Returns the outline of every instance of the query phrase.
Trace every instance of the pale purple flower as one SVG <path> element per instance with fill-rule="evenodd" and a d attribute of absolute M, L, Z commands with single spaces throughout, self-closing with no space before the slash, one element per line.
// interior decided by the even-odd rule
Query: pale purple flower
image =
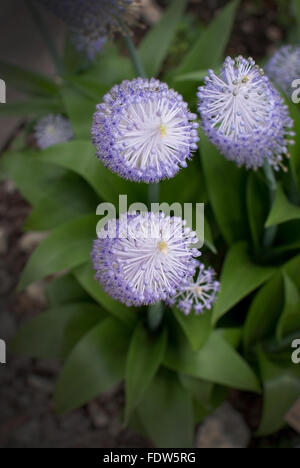
<path fill-rule="evenodd" d="M 98 238 L 94 243 L 91 255 L 98 282 L 110 296 L 129 306 L 137 306 L 148 305 L 175 295 L 180 286 L 193 275 L 199 263 L 196 259 L 201 253 L 192 245 L 197 243 L 196 233 L 187 228 L 185 221 L 178 217 L 171 218 L 161 213 L 143 213 L 139 214 L 134 212 L 122 214 L 118 220 L 108 220 L 107 227 L 98 233 Z"/>
<path fill-rule="evenodd" d="M 42 3 L 54 14 L 65 22 L 71 33 L 74 44 L 81 51 L 85 51 L 90 59 L 93 60 L 95 56 L 102 48 L 108 36 L 119 28 L 119 18 L 124 20 L 128 12 L 128 7 L 134 3 L 134 0 L 41 0 Z"/>
<path fill-rule="evenodd" d="M 97 106 L 91 131 L 93 144 L 96 146 L 98 158 L 114 172 L 129 180 L 153 183 L 165 178 L 171 178 L 183 167 L 187 166 L 187 160 L 191 158 L 192 152 L 197 149 L 198 135 L 198 125 L 195 121 L 196 115 L 189 112 L 188 106 L 183 100 L 182 96 L 158 80 L 138 78 L 132 81 L 125 81 L 120 85 L 114 86 L 108 94 L 104 96 L 103 102 Z"/>
<path fill-rule="evenodd" d="M 176 305 L 179 309 L 183 311 L 185 315 L 189 315 L 193 309 L 196 314 L 203 314 L 206 310 L 210 310 L 215 302 L 217 294 L 220 288 L 220 283 L 215 278 L 216 274 L 212 268 L 206 268 L 204 264 L 200 263 L 196 279 L 192 277 L 187 284 L 182 286 L 176 296 L 172 298 L 169 302 L 172 305 Z"/>
<path fill-rule="evenodd" d="M 292 85 L 293 81 L 300 78 L 300 46 L 286 45 L 278 49 L 270 59 L 267 64 L 265 68 L 266 73 L 273 82 L 282 90 L 289 96 L 291 96 L 293 90 Z"/>
<path fill-rule="evenodd" d="M 44 149 L 59 143 L 65 142 L 73 138 L 73 132 L 71 124 L 69 120 L 62 116 L 58 114 L 50 114 L 40 119 L 35 127 L 34 135 L 39 148 Z"/>
<path fill-rule="evenodd" d="M 291 131 L 293 123 L 288 110 L 278 92 L 272 85 L 262 69 L 257 66 L 252 58 L 246 59 L 240 56 L 235 59 L 227 58 L 219 75 L 210 70 L 205 80 L 205 86 L 199 87 L 198 96 L 199 100 L 198 109 L 201 116 L 203 130 L 212 142 L 227 159 L 235 162 L 240 166 L 244 165 L 248 168 L 256 169 L 264 165 L 265 159 L 277 171 L 281 165 L 283 158 L 288 152 L 287 146 L 294 143 L 291 139 L 295 134 Z"/>

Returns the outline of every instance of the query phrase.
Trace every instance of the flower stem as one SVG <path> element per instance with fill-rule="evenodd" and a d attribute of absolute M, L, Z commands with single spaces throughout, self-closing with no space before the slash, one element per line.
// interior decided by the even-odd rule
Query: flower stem
<path fill-rule="evenodd" d="M 27 6 L 33 20 L 39 32 L 48 48 L 50 54 L 52 58 L 54 64 L 56 68 L 57 74 L 62 77 L 64 73 L 64 65 L 60 57 L 54 42 L 42 17 L 42 16 L 32 0 L 26 0 Z"/>
<path fill-rule="evenodd" d="M 265 160 L 264 167 L 264 171 L 267 182 L 268 183 L 270 200 L 270 206 L 272 207 L 273 204 L 275 199 L 277 187 L 277 183 L 276 180 L 272 167 L 270 165 L 267 160 Z M 272 246 L 273 244 L 278 231 L 278 226 L 276 225 L 265 230 L 263 242 L 263 246 L 267 248 Z"/>
<path fill-rule="evenodd" d="M 132 62 L 133 67 L 135 72 L 138 77 L 147 78 L 146 73 L 143 65 L 140 59 L 137 51 L 134 44 L 129 31 L 126 25 L 122 19 L 123 18 L 119 18 L 118 21 L 120 26 L 123 33 L 125 43 Z"/>
<path fill-rule="evenodd" d="M 148 328 L 152 331 L 156 331 L 160 325 L 162 321 L 164 313 L 164 306 L 162 302 L 158 302 L 148 307 L 147 316 L 147 320 Z"/>

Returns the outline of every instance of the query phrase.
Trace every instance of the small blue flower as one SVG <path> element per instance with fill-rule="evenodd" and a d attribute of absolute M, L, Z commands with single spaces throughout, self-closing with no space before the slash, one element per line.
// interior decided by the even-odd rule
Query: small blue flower
<path fill-rule="evenodd" d="M 215 302 L 217 294 L 220 288 L 220 283 L 215 280 L 215 271 L 211 268 L 206 268 L 204 264 L 200 263 L 196 279 L 191 278 L 187 284 L 182 286 L 176 296 L 169 300 L 170 305 L 175 305 L 187 315 L 189 315 L 193 309 L 196 314 L 203 314 L 206 310 L 210 310 Z"/>
<path fill-rule="evenodd" d="M 194 274 L 199 263 L 196 259 L 201 253 L 191 246 L 198 241 L 195 233 L 186 227 L 185 221 L 178 217 L 171 218 L 161 213 L 146 213 L 138 214 L 133 212 L 122 214 L 118 220 L 110 220 L 102 231 L 98 232 L 98 238 L 94 243 L 91 255 L 97 279 L 107 293 L 112 297 L 129 306 L 139 306 L 152 304 L 161 300 L 167 300 L 170 296 L 174 296 L 180 287 L 188 281 Z"/>
<path fill-rule="evenodd" d="M 203 130 L 212 142 L 227 159 L 236 162 L 238 166 L 244 165 L 248 168 L 256 169 L 263 166 L 265 159 L 276 170 L 283 166 L 282 161 L 284 156 L 288 154 L 287 145 L 295 143 L 291 139 L 295 134 L 291 131 L 293 123 L 288 110 L 278 92 L 272 85 L 262 69 L 257 66 L 252 58 L 246 59 L 240 56 L 235 59 L 227 58 L 219 75 L 210 70 L 205 80 L 205 86 L 199 87 L 198 96 L 199 100 L 198 109 L 201 116 Z"/>
<path fill-rule="evenodd" d="M 46 116 L 39 120 L 35 128 L 35 133 L 34 133 L 37 144 L 39 148 L 44 149 L 56 144 L 60 143 L 65 142 L 73 138 L 73 132 L 71 124 L 69 120 L 58 114 L 58 115 L 51 114 Z"/>
<path fill-rule="evenodd" d="M 104 98 L 102 103 L 97 106 L 91 131 L 92 135 L 92 140 L 97 150 L 97 155 L 112 171 L 129 180 L 153 183 L 165 178 L 171 178 L 183 167 L 187 166 L 186 160 L 190 159 L 193 151 L 197 150 L 198 134 L 198 124 L 194 122 L 197 116 L 189 112 L 188 106 L 180 95 L 163 83 L 155 79 L 150 80 L 139 78 L 132 81 L 124 81 L 120 86 L 114 86 L 110 92 Z"/>
<path fill-rule="evenodd" d="M 267 64 L 265 68 L 266 73 L 273 82 L 282 90 L 289 96 L 291 96 L 293 90 L 292 85 L 293 81 L 300 78 L 300 46 L 286 45 L 288 46 L 283 46 L 278 50 L 274 54 L 270 59 Z"/>
<path fill-rule="evenodd" d="M 119 29 L 119 18 L 125 20 L 129 12 L 128 8 L 134 4 L 134 0 L 41 0 L 44 5 L 54 14 L 65 22 L 71 33 L 72 39 L 75 46 L 79 51 L 85 51 L 88 57 L 93 60 L 98 52 L 100 52 L 109 35 Z"/>

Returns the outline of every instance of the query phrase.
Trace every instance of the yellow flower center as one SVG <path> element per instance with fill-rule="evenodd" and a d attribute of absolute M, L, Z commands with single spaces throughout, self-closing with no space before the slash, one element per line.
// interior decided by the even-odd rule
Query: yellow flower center
<path fill-rule="evenodd" d="M 202 292 L 202 287 L 198 286 L 195 288 L 195 293 L 199 296 L 201 296 Z"/>
<path fill-rule="evenodd" d="M 167 130 L 165 125 L 163 124 L 161 124 L 159 128 L 161 137 L 163 138 L 167 136 L 166 135 Z"/>
<path fill-rule="evenodd" d="M 165 255 L 168 253 L 168 246 L 167 242 L 163 241 L 159 241 L 157 244 L 157 247 L 159 251 Z"/>

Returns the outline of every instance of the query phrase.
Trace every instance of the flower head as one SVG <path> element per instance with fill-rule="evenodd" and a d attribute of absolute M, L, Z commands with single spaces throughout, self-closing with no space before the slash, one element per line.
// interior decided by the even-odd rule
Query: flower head
<path fill-rule="evenodd" d="M 96 54 L 101 50 L 106 38 L 119 28 L 119 18 L 125 19 L 128 12 L 128 7 L 134 3 L 134 0 L 42 0 L 43 4 L 58 17 L 62 19 L 67 25 L 71 32 L 73 41 L 75 45 L 80 51 L 84 50 L 92 61 Z"/>
<path fill-rule="evenodd" d="M 206 310 L 210 310 L 216 299 L 216 295 L 220 288 L 220 283 L 215 280 L 215 271 L 211 268 L 206 269 L 205 265 L 201 263 L 195 280 L 193 277 L 189 280 L 187 284 L 182 286 L 176 296 L 169 301 L 169 303 L 174 304 L 188 316 L 193 309 L 196 314 L 202 314 Z"/>
<path fill-rule="evenodd" d="M 69 120 L 58 114 L 57 115 L 51 114 L 46 116 L 39 120 L 35 128 L 35 138 L 37 142 L 38 148 L 45 149 L 53 145 L 67 141 L 73 138 L 73 132 L 71 124 Z"/>
<path fill-rule="evenodd" d="M 138 214 L 133 212 L 121 215 L 118 221 L 112 220 L 108 221 L 106 228 L 98 233 L 98 239 L 94 241 L 92 256 L 93 264 L 96 271 L 96 278 L 103 287 L 106 292 L 114 298 L 129 306 L 138 306 L 152 304 L 160 300 L 165 300 L 170 296 L 174 296 L 180 285 L 193 275 L 199 262 L 194 258 L 200 255 L 199 251 L 191 246 L 197 242 L 196 234 L 185 226 L 185 221 L 178 217 L 171 218 L 161 213 L 146 213 Z"/>
<path fill-rule="evenodd" d="M 300 78 L 300 47 L 298 46 L 287 45 L 282 47 L 278 50 L 273 55 L 268 62 L 265 68 L 266 73 L 272 81 L 288 95 L 290 96 L 292 92 L 292 84 L 294 80 Z"/>
<path fill-rule="evenodd" d="M 124 81 L 120 86 L 114 86 L 110 92 L 104 98 L 103 102 L 97 106 L 92 127 L 92 139 L 97 151 L 98 158 L 102 160 L 106 166 L 123 177 L 133 181 L 156 182 L 164 178 L 171 178 L 179 171 L 180 167 L 186 167 L 186 160 L 191 158 L 192 152 L 197 149 L 198 135 L 197 129 L 198 124 L 194 122 L 196 115 L 189 112 L 188 107 L 180 95 L 173 90 L 168 89 L 167 85 L 155 79 L 150 80 L 139 78 L 132 81 Z"/>
<path fill-rule="evenodd" d="M 225 60 L 221 73 L 217 76 L 212 70 L 209 71 L 204 86 L 200 87 L 198 92 L 199 104 L 198 109 L 201 115 L 203 129 L 209 138 L 226 158 L 236 162 L 239 166 L 244 165 L 248 168 L 256 169 L 262 166 L 266 159 L 277 171 L 282 164 L 283 156 L 287 154 L 287 145 L 294 142 L 289 138 L 295 135 L 291 130 L 293 122 L 289 115 L 288 109 L 278 93 L 264 74 L 263 70 L 256 66 L 252 58 L 246 59 L 240 56 L 234 60 L 229 57 Z"/>

